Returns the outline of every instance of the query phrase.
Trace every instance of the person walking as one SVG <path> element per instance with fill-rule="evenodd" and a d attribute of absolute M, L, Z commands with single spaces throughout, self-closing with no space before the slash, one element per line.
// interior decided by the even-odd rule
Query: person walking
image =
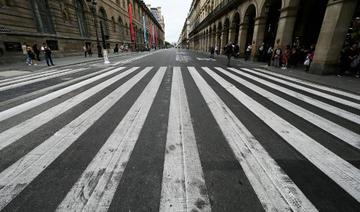
<path fill-rule="evenodd" d="M 287 45 L 285 50 L 284 53 L 283 55 L 282 53 L 282 68 L 280 69 L 286 70 L 288 67 L 288 63 L 291 52 L 290 45 Z"/>
<path fill-rule="evenodd" d="M 119 50 L 119 48 L 118 44 L 116 44 L 114 50 L 114 54 L 118 54 Z"/>
<path fill-rule="evenodd" d="M 86 58 L 88 54 L 88 50 L 86 45 L 84 45 L 83 48 L 83 50 L 85 58 Z"/>
<path fill-rule="evenodd" d="M 217 45 L 215 47 L 215 52 L 218 56 L 219 54 L 219 49 Z"/>
<path fill-rule="evenodd" d="M 27 55 L 26 62 L 29 66 L 33 65 L 33 58 L 35 57 L 33 52 L 32 51 L 30 46 L 28 46 L 27 45 L 26 50 Z"/>
<path fill-rule="evenodd" d="M 33 51 L 35 55 L 36 60 L 39 61 L 40 61 L 40 51 L 37 46 L 37 44 L 34 44 L 32 48 Z"/>
<path fill-rule="evenodd" d="M 215 57 L 214 58 L 215 50 L 215 49 L 212 45 L 209 50 L 210 52 L 210 58 L 214 59 Z"/>
<path fill-rule="evenodd" d="M 44 48 L 45 55 L 45 59 L 48 66 L 54 66 L 52 59 L 52 52 L 50 48 L 48 48 L 50 47 L 46 45 Z"/>
<path fill-rule="evenodd" d="M 280 67 L 280 60 L 282 56 L 282 51 L 280 47 L 279 47 L 274 51 L 273 62 L 274 66 L 276 67 Z"/>
<path fill-rule="evenodd" d="M 252 51 L 252 47 L 251 43 L 249 43 L 246 49 L 245 54 L 245 61 L 247 61 L 251 58 L 250 57 Z"/>
<path fill-rule="evenodd" d="M 229 43 L 229 44 L 225 46 L 224 51 L 224 53 L 227 57 L 227 66 L 229 67 L 231 66 L 230 62 L 231 64 L 231 57 L 234 53 L 234 45 L 231 43 Z"/>
<path fill-rule="evenodd" d="M 267 59 L 266 57 L 267 63 L 268 64 L 266 65 L 271 66 L 271 63 L 273 59 L 273 50 L 272 46 L 269 46 L 269 49 L 268 47 L 266 55 Z"/>

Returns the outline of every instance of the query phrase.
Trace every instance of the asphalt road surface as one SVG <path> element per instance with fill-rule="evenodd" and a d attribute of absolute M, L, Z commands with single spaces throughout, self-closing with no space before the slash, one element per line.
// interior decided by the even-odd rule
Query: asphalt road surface
<path fill-rule="evenodd" d="M 360 211 L 360 96 L 350 93 L 262 70 L 249 67 L 242 67 L 234 63 L 232 68 L 225 67 L 225 59 L 211 60 L 203 55 L 185 50 L 169 49 L 144 54 L 113 62 L 109 65 L 93 64 L 54 69 L 0 80 L 0 211 L 162 211 L 217 211 L 221 212 L 292 211 Z"/>

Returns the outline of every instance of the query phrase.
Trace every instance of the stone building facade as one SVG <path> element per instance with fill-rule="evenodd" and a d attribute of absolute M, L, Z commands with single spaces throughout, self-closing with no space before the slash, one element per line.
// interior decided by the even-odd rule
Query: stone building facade
<path fill-rule="evenodd" d="M 236 42 L 240 47 L 240 53 L 243 55 L 247 45 L 252 44 L 252 56 L 256 55 L 259 47 L 263 42 L 271 46 L 284 48 L 288 45 L 293 45 L 295 42 L 305 46 L 309 46 L 313 44 L 316 46 L 315 56 L 311 68 L 311 72 L 319 74 L 330 74 L 336 71 L 340 55 L 349 30 L 350 23 L 356 16 L 360 16 L 359 0 L 245 0 L 193 0 L 188 17 L 188 26 L 184 26 L 183 30 L 190 28 L 190 32 L 188 38 L 180 37 L 180 42 L 188 42 L 191 49 L 202 51 L 207 51 L 210 46 L 218 46 L 221 50 L 228 42 Z M 188 33 L 182 32 L 181 37 Z"/>
<path fill-rule="evenodd" d="M 105 47 L 112 50 L 116 44 L 127 46 L 131 49 L 142 49 L 150 46 L 160 48 L 164 40 L 164 32 L 161 26 L 142 0 L 31 0 L 0 0 L 0 63 L 11 62 L 23 58 L 21 46 L 25 43 L 29 45 L 47 43 L 54 51 L 55 56 L 62 56 L 80 54 L 83 50 L 83 45 L 91 46 L 94 55 L 97 51 L 97 36 L 100 41 L 100 45 L 103 46 L 102 38 L 104 38 Z M 132 4 L 132 11 L 133 27 L 135 36 L 131 37 L 131 31 L 129 15 L 129 4 Z M 93 7 L 93 2 L 97 2 L 96 7 Z"/>

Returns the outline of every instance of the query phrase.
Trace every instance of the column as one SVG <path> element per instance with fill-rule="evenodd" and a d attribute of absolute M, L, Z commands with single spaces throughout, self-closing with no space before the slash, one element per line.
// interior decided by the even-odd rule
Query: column
<path fill-rule="evenodd" d="M 332 74 L 337 72 L 338 61 L 343 44 L 352 18 L 357 4 L 357 0 L 336 0 L 328 3 L 320 33 L 317 44 L 314 59 L 310 71 L 311 73 L 320 74 Z"/>
<path fill-rule="evenodd" d="M 245 49 L 247 44 L 246 43 L 246 38 L 248 29 L 248 25 L 245 23 L 241 23 L 240 26 L 239 37 L 238 39 L 240 52 L 239 52 L 241 57 L 243 57 L 245 54 Z"/>
<path fill-rule="evenodd" d="M 266 18 L 264 17 L 257 17 L 255 20 L 254 30 L 253 39 L 253 40 L 255 43 L 253 46 L 252 52 L 251 55 L 253 58 L 257 55 L 259 47 L 260 47 L 264 40 L 265 31 L 266 25 Z"/>
<path fill-rule="evenodd" d="M 229 42 L 235 42 L 236 30 L 235 32 L 236 28 L 237 27 L 233 26 L 229 29 Z"/>
<path fill-rule="evenodd" d="M 288 45 L 292 45 L 292 39 L 295 25 L 298 7 L 294 7 L 288 6 L 288 7 L 281 9 L 280 19 L 279 20 L 276 38 L 276 44 L 275 48 L 278 47 L 284 48 Z"/>

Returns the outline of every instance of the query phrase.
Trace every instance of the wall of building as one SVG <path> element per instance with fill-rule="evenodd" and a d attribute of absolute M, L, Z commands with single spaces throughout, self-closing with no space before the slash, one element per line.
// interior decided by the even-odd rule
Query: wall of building
<path fill-rule="evenodd" d="M 91 8 L 92 4 L 84 0 L 79 0 L 83 11 L 83 22 L 79 22 L 79 10 L 76 4 L 78 0 L 12 0 L 12 1 L 0 1 L 0 63 L 5 63 L 14 62 L 23 57 L 20 47 L 25 43 L 29 45 L 37 44 L 40 45 L 45 42 L 52 44 L 55 56 L 77 55 L 82 53 L 84 44 L 91 43 L 93 53 L 96 53 L 96 34 L 94 18 Z M 101 41 L 100 16 L 100 11 L 103 10 L 106 14 L 106 20 L 103 21 L 105 26 L 103 28 L 108 36 L 106 40 L 106 45 L 112 49 L 116 43 L 135 46 L 139 49 L 149 46 L 149 42 L 145 44 L 142 15 L 146 17 L 146 33 L 149 40 L 151 30 L 149 26 L 155 26 L 157 33 L 160 48 L 164 40 L 164 32 L 159 24 L 142 1 L 134 0 L 129 1 L 133 4 L 133 21 L 137 37 L 136 42 L 131 41 L 128 10 L 128 0 L 98 0 L 96 5 L 97 11 L 97 25 L 99 38 Z M 36 16 L 43 18 L 47 17 L 47 12 L 52 30 L 42 30 Z M 46 2 L 44 11 L 40 9 L 40 14 L 35 12 L 34 6 L 36 2 Z M 85 33 L 81 33 L 80 24 L 85 29 Z"/>
<path fill-rule="evenodd" d="M 181 42 L 188 42 L 190 48 L 199 51 L 208 51 L 210 46 L 217 46 L 222 50 L 224 46 L 230 42 L 236 42 L 240 47 L 240 53 L 243 55 L 247 45 L 251 44 L 253 47 L 252 57 L 256 57 L 259 46 L 263 43 L 277 47 L 284 48 L 288 45 L 293 45 L 295 41 L 299 45 L 310 46 L 312 43 L 316 45 L 315 57 L 311 68 L 311 72 L 321 74 L 330 74 L 335 72 L 338 64 L 341 49 L 344 44 L 346 34 L 355 10 L 359 6 L 358 0 L 319 0 L 315 1 L 307 0 L 193 0 L 192 5 L 188 16 L 190 32 L 188 38 L 180 37 Z M 183 30 L 181 37 L 187 35 Z"/>

